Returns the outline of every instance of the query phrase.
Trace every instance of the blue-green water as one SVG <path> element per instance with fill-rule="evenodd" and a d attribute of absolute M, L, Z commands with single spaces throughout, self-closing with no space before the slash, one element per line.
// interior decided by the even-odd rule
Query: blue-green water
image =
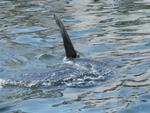
<path fill-rule="evenodd" d="M 0 3 L 0 113 L 83 113 L 149 113 L 150 109 L 150 28 L 150 0 L 67 0 L 1 0 Z M 75 47 L 82 57 L 94 59 L 100 62 L 99 68 L 101 73 L 113 72 L 103 78 L 98 79 L 96 78 L 104 75 L 95 76 L 91 75 L 78 76 L 79 68 L 84 68 L 84 72 L 90 72 L 90 70 L 86 70 L 82 65 L 66 65 L 63 60 L 65 54 L 60 33 L 53 18 L 54 12 L 61 17 L 71 37 Z M 75 81 L 69 78 L 73 74 L 80 77 Z M 82 60 L 89 63 L 87 67 L 91 67 L 89 60 Z M 53 75 L 53 85 L 51 79 L 47 79 Z M 59 81 L 55 81 L 56 78 Z"/>

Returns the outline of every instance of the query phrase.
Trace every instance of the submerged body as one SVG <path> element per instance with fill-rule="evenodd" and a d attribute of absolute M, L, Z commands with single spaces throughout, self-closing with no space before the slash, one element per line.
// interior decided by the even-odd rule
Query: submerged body
<path fill-rule="evenodd" d="M 25 87 L 48 87 L 61 86 L 65 86 L 82 87 L 93 86 L 97 85 L 106 80 L 108 80 L 112 78 L 115 73 L 114 68 L 108 63 L 112 63 L 111 62 L 107 63 L 104 61 L 87 58 L 75 58 L 77 59 L 72 59 L 70 60 L 66 59 L 61 63 L 56 65 L 50 66 L 50 67 L 46 69 L 30 70 L 21 70 L 17 72 L 16 73 L 15 77 L 12 77 L 11 74 L 13 72 L 9 72 L 9 71 L 2 74 L 7 74 L 7 79 L 3 78 L 0 79 L 3 80 L 2 85 L 11 85 Z"/>

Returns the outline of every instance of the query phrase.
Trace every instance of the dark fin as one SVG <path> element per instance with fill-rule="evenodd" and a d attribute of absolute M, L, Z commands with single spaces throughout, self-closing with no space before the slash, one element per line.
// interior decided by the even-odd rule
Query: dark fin
<path fill-rule="evenodd" d="M 59 17 L 54 14 L 54 18 L 56 22 L 56 23 L 58 26 L 60 30 L 61 34 L 63 38 L 64 48 L 65 46 L 66 57 L 69 58 L 74 58 L 78 57 L 77 53 L 74 48 L 72 43 L 66 30 L 64 26 Z"/>

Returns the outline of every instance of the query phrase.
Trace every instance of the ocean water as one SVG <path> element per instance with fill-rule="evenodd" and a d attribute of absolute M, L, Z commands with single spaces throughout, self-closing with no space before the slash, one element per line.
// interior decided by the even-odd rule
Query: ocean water
<path fill-rule="evenodd" d="M 150 28 L 150 0 L 69 0 L 1 0 L 0 3 L 0 81 L 0 113 L 149 113 L 150 111 Z M 81 54 L 81 60 L 80 58 L 74 61 L 70 61 L 64 60 L 65 55 L 61 35 L 53 17 L 54 13 L 61 17 L 76 49 Z"/>

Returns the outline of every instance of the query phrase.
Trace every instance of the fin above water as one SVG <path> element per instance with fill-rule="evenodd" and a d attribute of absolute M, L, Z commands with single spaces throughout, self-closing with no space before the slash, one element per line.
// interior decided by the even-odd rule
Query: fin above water
<path fill-rule="evenodd" d="M 61 20 L 58 16 L 54 14 L 54 18 L 56 22 L 56 23 L 58 26 L 60 30 L 63 40 L 65 50 L 66 54 L 66 57 L 69 58 L 74 58 L 79 57 L 75 49 L 74 48 L 74 47 L 67 32 Z"/>

